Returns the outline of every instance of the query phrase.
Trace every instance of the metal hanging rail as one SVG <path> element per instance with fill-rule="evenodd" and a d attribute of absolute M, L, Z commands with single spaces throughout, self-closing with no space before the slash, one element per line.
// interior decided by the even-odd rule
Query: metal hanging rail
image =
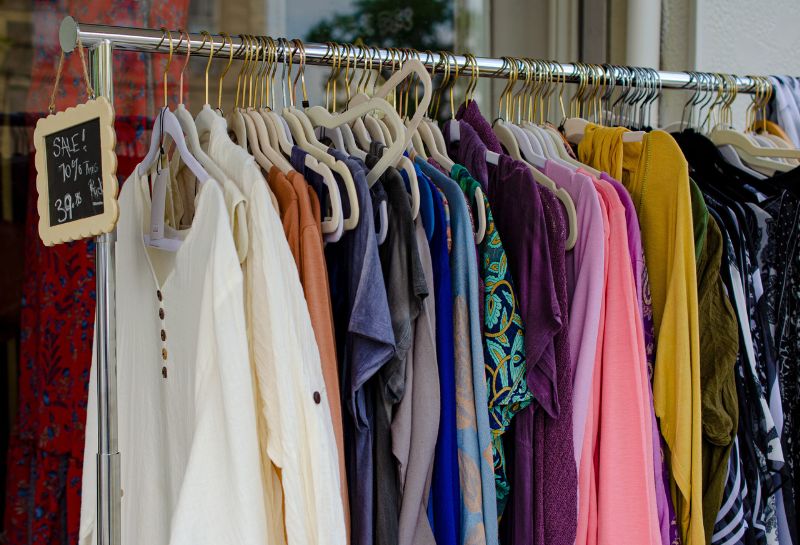
<path fill-rule="evenodd" d="M 61 45 L 65 52 L 73 51 L 79 36 L 83 45 L 90 48 L 100 43 L 109 42 L 115 49 L 142 52 L 168 52 L 168 44 L 164 38 L 165 34 L 162 30 L 90 24 L 79 24 L 68 16 L 62 23 L 60 35 Z M 232 47 L 236 58 L 244 57 L 246 47 L 251 47 L 239 36 L 231 36 L 229 40 L 221 35 L 181 34 L 181 30 L 172 30 L 174 53 L 185 53 L 190 42 L 192 55 L 208 57 L 213 43 L 214 57 L 218 55 L 227 59 Z M 687 72 L 663 71 L 652 71 L 662 89 L 695 89 L 698 80 Z M 507 60 L 497 58 L 477 57 L 476 64 L 480 77 L 507 78 L 511 72 Z M 334 59 L 327 44 L 304 42 L 306 65 L 330 66 Z M 580 66 L 570 63 L 551 63 L 553 78 L 564 78 L 566 82 L 577 83 L 580 78 Z M 380 59 L 385 63 L 399 60 L 397 50 L 369 48 L 368 54 L 376 62 Z M 460 74 L 473 74 L 475 65 L 463 55 L 449 55 L 451 66 L 458 65 Z M 735 78 L 738 93 L 754 93 L 755 83 L 752 78 L 745 76 L 731 76 L 731 81 Z M 439 53 L 428 54 L 420 51 L 420 59 L 429 70 L 437 66 L 442 69 Z M 631 83 L 621 74 L 616 74 L 618 84 Z M 287 50 L 279 47 L 279 60 L 284 60 Z M 360 52 L 367 49 L 355 46 L 353 52 Z M 296 62 L 300 59 L 299 52 L 294 52 Z"/>
<path fill-rule="evenodd" d="M 120 458 L 117 441 L 116 336 L 115 309 L 115 232 L 96 237 L 96 282 L 97 304 L 95 353 L 96 357 L 98 406 L 97 501 L 97 536 L 99 545 L 120 545 L 120 510 L 121 500 L 120 477 Z M 98 95 L 105 96 L 113 106 L 113 50 L 120 50 L 154 53 L 165 53 L 170 49 L 162 30 L 78 23 L 71 17 L 66 17 L 61 24 L 59 35 L 61 47 L 66 52 L 72 51 L 79 41 L 87 48 L 92 83 Z M 192 55 L 208 57 L 213 43 L 214 56 L 227 61 L 232 50 L 235 57 L 242 58 L 247 47 L 254 47 L 239 36 L 227 38 L 220 35 L 184 34 L 176 30 L 172 32 L 174 53 L 185 53 L 190 43 Z M 478 57 L 474 63 L 465 56 L 448 54 L 451 69 L 456 63 L 461 74 L 472 74 L 476 69 L 481 77 L 508 78 L 514 66 L 506 59 Z M 698 84 L 697 73 L 661 71 L 641 71 L 648 84 L 647 75 L 654 77 L 657 86 L 668 89 L 695 89 Z M 580 82 L 587 72 L 578 64 L 549 63 L 548 68 L 553 78 L 572 83 Z M 327 44 L 305 43 L 304 61 L 310 65 L 331 66 L 334 59 Z M 398 59 L 398 50 L 354 47 L 348 53 L 367 51 L 373 61 L 381 60 L 386 64 Z M 738 93 L 755 93 L 756 82 L 751 77 L 736 77 L 717 74 L 736 84 Z M 428 69 L 443 69 L 440 53 L 427 54 L 423 52 L 420 59 Z M 631 71 L 606 71 L 606 77 L 613 77 L 618 84 L 631 85 Z M 284 61 L 288 54 L 294 55 L 293 60 L 300 61 L 300 53 L 280 46 L 278 60 Z"/>

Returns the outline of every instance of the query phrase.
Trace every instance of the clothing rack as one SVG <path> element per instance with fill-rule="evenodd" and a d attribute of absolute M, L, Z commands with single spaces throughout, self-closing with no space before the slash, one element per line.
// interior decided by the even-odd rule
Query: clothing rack
<path fill-rule="evenodd" d="M 121 540 L 120 525 L 121 490 L 120 485 L 120 456 L 117 439 L 116 347 L 114 253 L 115 231 L 96 237 L 96 331 L 95 354 L 98 377 L 98 386 L 97 521 L 99 545 L 119 545 Z M 163 30 L 77 23 L 72 17 L 66 17 L 61 24 L 59 35 L 60 44 L 64 52 L 72 52 L 79 42 L 88 49 L 88 63 L 93 86 L 97 95 L 106 97 L 113 106 L 113 51 L 120 50 L 153 53 L 168 53 L 170 48 Z M 238 36 L 228 38 L 220 35 L 188 34 L 173 30 L 172 53 L 186 53 L 189 45 L 192 55 L 210 57 L 212 42 L 215 59 L 227 61 L 233 51 L 233 58 L 243 58 L 247 48 L 256 46 Z M 605 81 L 628 86 L 640 83 L 635 75 L 640 74 L 646 84 L 666 89 L 694 90 L 698 85 L 698 73 L 630 69 L 606 72 Z M 448 55 L 451 70 L 457 65 L 461 75 L 472 75 L 476 70 L 479 77 L 506 78 L 519 70 L 507 59 L 478 57 L 474 59 L 459 55 Z M 291 54 L 293 62 L 300 62 L 302 57 L 307 65 L 333 66 L 334 58 L 328 45 L 317 43 L 305 43 L 303 55 L 284 41 L 278 44 L 278 60 L 284 62 Z M 553 80 L 571 83 L 585 81 L 586 71 L 582 64 L 546 63 Z M 356 48 L 348 49 L 346 53 L 353 61 L 365 50 L 373 60 L 387 64 L 398 60 L 400 50 Z M 757 83 L 753 78 L 715 74 L 724 78 L 741 93 L 755 93 Z M 443 55 L 422 53 L 419 58 L 429 70 L 444 70 Z"/>
<path fill-rule="evenodd" d="M 130 51 L 169 53 L 169 43 L 162 30 L 89 24 L 79 24 L 68 16 L 62 24 L 60 34 L 61 45 L 65 52 L 73 51 L 79 35 L 83 45 L 90 48 L 104 42 L 112 44 L 114 49 Z M 180 30 L 171 30 L 174 54 L 187 53 L 187 47 L 191 44 L 191 55 L 209 57 L 212 41 L 214 57 L 228 60 L 232 48 L 236 59 L 244 58 L 247 47 L 258 47 L 247 43 L 241 36 L 230 36 L 230 40 L 221 35 L 182 34 Z M 449 59 L 451 70 L 458 66 L 459 74 L 472 75 L 477 68 L 480 77 L 507 78 L 511 73 L 511 66 L 508 60 L 498 58 L 476 57 L 475 63 L 465 56 L 450 54 Z M 697 85 L 697 77 L 688 72 L 664 71 L 652 71 L 657 86 L 666 89 L 683 89 L 694 90 Z M 332 66 L 334 59 L 330 47 L 325 43 L 304 43 L 304 60 L 307 65 Z M 555 62 L 550 64 L 549 71 L 554 80 L 575 83 L 580 81 L 582 70 L 580 64 Z M 401 50 L 369 48 L 367 55 L 376 63 L 382 61 L 386 67 L 393 61 L 398 62 Z M 444 67 L 439 53 L 420 52 L 420 61 L 430 70 L 443 71 Z M 751 77 L 730 75 L 740 93 L 755 93 L 756 82 Z M 298 62 L 302 59 L 299 51 L 290 51 L 291 46 L 278 44 L 279 61 L 284 62 L 290 52 L 293 56 L 293 62 Z M 354 61 L 368 48 L 354 46 L 343 55 Z M 614 73 L 615 84 L 630 85 L 630 74 Z M 729 75 L 716 73 L 707 75 L 727 77 Z M 634 69 L 645 75 L 644 69 Z"/>

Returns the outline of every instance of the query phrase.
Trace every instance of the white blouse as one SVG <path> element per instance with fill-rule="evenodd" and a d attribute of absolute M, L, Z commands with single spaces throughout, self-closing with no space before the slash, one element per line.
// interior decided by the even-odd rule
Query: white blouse
<path fill-rule="evenodd" d="M 216 181 L 201 184 L 196 200 L 192 229 L 166 234 L 185 239 L 177 252 L 145 247 L 143 237 L 151 213 L 147 180 L 134 174 L 125 182 L 119 198 L 120 212 L 116 250 L 116 287 L 118 418 L 119 449 L 121 454 L 122 514 L 122 545 L 179 545 L 266 544 L 267 539 L 263 490 L 260 471 L 253 382 L 246 335 L 243 294 L 243 278 L 222 193 Z M 96 476 L 97 420 L 96 371 L 93 363 L 89 389 L 81 514 L 80 545 L 96 544 Z"/>

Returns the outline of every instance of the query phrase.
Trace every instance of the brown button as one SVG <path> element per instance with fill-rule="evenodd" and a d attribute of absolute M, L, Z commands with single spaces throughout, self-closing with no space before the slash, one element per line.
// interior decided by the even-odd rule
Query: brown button
<path fill-rule="evenodd" d="M 160 333 L 162 342 L 163 341 L 166 341 L 166 334 L 165 330 L 162 329 Z"/>
<path fill-rule="evenodd" d="M 159 311 L 159 316 L 163 321 L 165 314 L 163 308 L 160 308 Z"/>
<path fill-rule="evenodd" d="M 316 404 L 319 404 L 321 401 L 321 396 L 319 392 L 317 391 L 316 390 L 313 394 L 313 398 Z"/>
<path fill-rule="evenodd" d="M 163 368 L 162 366 L 162 376 L 165 380 L 167 377 L 167 369 L 165 365 Z"/>
<path fill-rule="evenodd" d="M 167 350 L 166 348 L 162 348 L 161 355 L 162 353 L 162 359 L 167 360 Z"/>
<path fill-rule="evenodd" d="M 162 294 L 160 290 L 157 290 L 157 297 L 160 302 L 161 300 L 162 302 L 163 298 Z"/>

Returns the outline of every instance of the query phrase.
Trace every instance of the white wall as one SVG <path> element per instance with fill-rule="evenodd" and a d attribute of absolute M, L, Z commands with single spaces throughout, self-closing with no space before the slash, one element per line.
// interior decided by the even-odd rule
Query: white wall
<path fill-rule="evenodd" d="M 778 74 L 800 75 L 800 3 L 796 0 L 772 0 L 767 2 L 755 0 L 663 0 L 662 23 L 661 68 L 667 70 L 681 70 L 694 69 L 699 71 L 765 75 Z M 668 90 L 662 103 L 662 112 L 667 122 L 679 119 L 687 94 Z M 741 128 L 744 122 L 744 112 L 749 102 L 749 97 L 740 96 L 735 104 L 734 123 Z"/>

